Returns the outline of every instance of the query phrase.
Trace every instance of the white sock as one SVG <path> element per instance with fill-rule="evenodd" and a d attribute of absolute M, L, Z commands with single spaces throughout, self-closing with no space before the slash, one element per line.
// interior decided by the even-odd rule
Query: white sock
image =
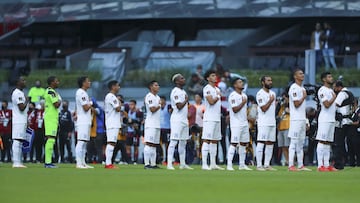
<path fill-rule="evenodd" d="M 162 147 L 163 155 L 163 161 L 162 159 L 163 162 L 167 161 L 166 158 L 166 156 L 167 158 L 169 153 L 166 151 L 166 144 L 162 144 L 161 147 Z"/>
<path fill-rule="evenodd" d="M 83 162 L 83 141 L 79 140 L 78 140 L 75 148 L 76 162 L 77 165 L 81 165 L 85 164 Z"/>
<path fill-rule="evenodd" d="M 269 145 L 266 145 L 265 148 L 265 155 L 264 166 L 266 167 L 270 166 L 270 162 L 272 157 L 273 151 L 273 144 Z"/>
<path fill-rule="evenodd" d="M 17 165 L 22 163 L 21 158 L 21 145 L 22 143 L 18 140 L 13 140 L 12 146 L 12 150 L 13 154 L 12 159 L 14 165 Z"/>
<path fill-rule="evenodd" d="M 216 160 L 217 148 L 217 144 L 213 143 L 210 143 L 210 166 L 216 166 Z"/>
<path fill-rule="evenodd" d="M 256 155 L 257 167 L 261 167 L 262 165 L 263 153 L 264 147 L 264 143 L 262 143 L 258 142 L 257 144 L 256 151 Z"/>
<path fill-rule="evenodd" d="M 289 156 L 288 165 L 289 167 L 294 166 L 294 159 L 295 155 L 296 147 L 297 140 L 292 139 L 290 140 L 289 151 Z"/>
<path fill-rule="evenodd" d="M 185 160 L 186 156 L 186 140 L 180 140 L 178 145 L 178 149 L 180 162 L 180 166 L 185 166 L 186 164 Z"/>
<path fill-rule="evenodd" d="M 233 163 L 232 165 L 233 158 L 236 150 L 236 147 L 231 144 L 230 145 L 228 150 L 227 159 L 227 167 L 232 167 Z"/>
<path fill-rule="evenodd" d="M 296 151 L 297 157 L 298 168 L 300 168 L 304 166 L 303 163 L 303 142 L 302 140 L 298 140 L 296 147 Z"/>
<path fill-rule="evenodd" d="M 324 162 L 324 167 L 329 167 L 330 165 L 330 152 L 331 148 L 330 145 L 324 145 L 324 156 L 323 154 L 324 158 L 323 156 Z"/>
<path fill-rule="evenodd" d="M 82 148 L 83 146 L 82 151 L 82 161 L 85 166 L 86 164 L 86 160 L 87 146 L 87 141 L 86 143 L 84 140 L 83 144 Z"/>
<path fill-rule="evenodd" d="M 168 147 L 167 156 L 167 166 L 170 166 L 168 167 L 172 166 L 173 158 L 175 149 L 177 142 L 178 141 L 172 140 L 171 140 Z"/>
<path fill-rule="evenodd" d="M 321 168 L 319 167 L 324 166 L 324 144 L 323 144 L 319 142 L 317 145 L 317 154 L 318 168 Z"/>
<path fill-rule="evenodd" d="M 203 166 L 207 166 L 207 162 L 209 154 L 209 143 L 203 142 L 201 151 L 202 155 L 202 164 Z"/>
<path fill-rule="evenodd" d="M 106 146 L 105 153 L 105 157 L 106 159 L 105 164 L 108 165 L 112 164 L 112 159 L 114 148 L 114 146 L 110 144 L 107 144 Z"/>
<path fill-rule="evenodd" d="M 239 167 L 243 167 L 245 166 L 246 150 L 246 146 L 239 145 Z"/>
<path fill-rule="evenodd" d="M 146 145 L 144 147 L 144 164 L 145 166 L 150 165 L 150 161 L 151 151 L 150 146 Z"/>
<path fill-rule="evenodd" d="M 150 164 L 151 166 L 155 166 L 156 164 L 156 147 L 150 147 L 151 152 L 150 157 Z"/>

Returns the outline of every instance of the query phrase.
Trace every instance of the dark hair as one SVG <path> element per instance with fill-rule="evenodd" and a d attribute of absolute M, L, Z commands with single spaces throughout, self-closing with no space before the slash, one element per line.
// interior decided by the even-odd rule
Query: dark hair
<path fill-rule="evenodd" d="M 235 78 L 231 80 L 232 87 L 233 86 L 234 86 L 237 81 L 239 80 L 244 81 L 240 78 L 236 77 Z"/>
<path fill-rule="evenodd" d="M 207 79 L 211 74 L 216 74 L 216 71 L 211 69 L 207 71 L 206 71 L 204 75 L 204 77 L 207 81 Z"/>
<path fill-rule="evenodd" d="M 36 104 L 33 102 L 29 102 L 29 106 L 30 104 L 33 105 L 35 108 Z"/>
<path fill-rule="evenodd" d="M 7 104 L 8 106 L 8 101 L 7 100 L 3 100 L 2 102 Z"/>
<path fill-rule="evenodd" d="M 110 91 L 114 85 L 118 84 L 118 81 L 114 80 L 111 81 L 107 83 L 109 84 L 107 86 Z"/>
<path fill-rule="evenodd" d="M 329 75 L 331 75 L 331 73 L 329 72 L 323 72 L 321 75 L 321 81 Z"/>
<path fill-rule="evenodd" d="M 265 82 L 265 80 L 267 77 L 271 77 L 267 75 L 263 75 L 265 76 L 262 76 L 260 80 L 262 84 L 262 82 Z"/>
<path fill-rule="evenodd" d="M 344 87 L 343 82 L 339 80 L 338 80 L 334 83 L 335 85 L 335 87 Z"/>
<path fill-rule="evenodd" d="M 251 102 L 255 102 L 256 100 L 254 96 L 252 95 L 248 95 L 248 101 Z"/>
<path fill-rule="evenodd" d="M 84 85 L 83 84 L 88 77 L 86 76 L 82 76 L 78 78 L 77 83 L 79 88 L 80 88 Z"/>
<path fill-rule="evenodd" d="M 293 76 L 298 72 L 300 71 L 304 72 L 304 70 L 303 69 L 299 67 L 295 67 L 293 70 Z"/>
<path fill-rule="evenodd" d="M 164 96 L 160 96 L 160 99 L 166 100 L 166 97 Z"/>
<path fill-rule="evenodd" d="M 49 76 L 47 80 L 47 84 L 50 85 L 51 85 L 51 83 L 55 81 L 56 77 L 57 76 Z"/>
<path fill-rule="evenodd" d="M 196 93 L 195 92 L 194 96 L 198 95 L 199 96 L 202 98 L 203 98 L 203 93 L 198 93 L 200 92 Z"/>
<path fill-rule="evenodd" d="M 68 100 L 64 100 L 63 99 L 62 104 L 67 103 L 69 106 L 69 101 Z"/>
<path fill-rule="evenodd" d="M 131 103 L 131 102 L 135 104 L 135 106 L 137 102 L 135 101 L 137 100 L 133 100 L 133 99 L 128 102 Z"/>
<path fill-rule="evenodd" d="M 153 80 L 149 82 L 148 87 L 150 89 L 152 88 L 150 87 L 154 85 L 154 83 L 159 83 L 155 80 Z"/>

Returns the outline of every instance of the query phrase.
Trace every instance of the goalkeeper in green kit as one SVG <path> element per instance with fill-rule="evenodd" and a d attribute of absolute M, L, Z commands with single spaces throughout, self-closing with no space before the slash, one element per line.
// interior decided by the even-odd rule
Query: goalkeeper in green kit
<path fill-rule="evenodd" d="M 58 121 L 59 113 L 58 108 L 60 107 L 61 103 L 61 98 L 59 94 L 54 90 L 59 86 L 59 81 L 55 76 L 51 76 L 47 79 L 48 87 L 47 89 L 46 89 L 44 97 L 45 101 L 45 109 L 44 118 L 46 142 L 45 147 L 45 168 L 57 168 L 57 166 L 52 163 L 52 156 L 58 129 Z"/>

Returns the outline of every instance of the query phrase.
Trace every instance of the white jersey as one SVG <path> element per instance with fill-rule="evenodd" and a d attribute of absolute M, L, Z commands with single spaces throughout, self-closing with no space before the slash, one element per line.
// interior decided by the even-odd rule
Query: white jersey
<path fill-rule="evenodd" d="M 205 99 L 204 104 L 205 102 L 205 110 L 204 114 L 203 121 L 220 121 L 221 117 L 221 100 L 219 99 L 215 104 L 211 105 L 209 103 L 206 98 L 206 97 L 210 95 L 214 100 L 217 96 L 218 98 L 218 92 L 220 92 L 220 89 L 216 87 L 212 87 L 212 86 L 208 84 L 203 89 L 203 94 Z"/>
<path fill-rule="evenodd" d="M 323 103 L 325 101 L 329 101 L 332 99 L 334 92 L 332 89 L 325 86 L 323 86 L 319 89 L 318 93 L 318 97 L 320 101 L 321 106 L 321 110 L 319 114 L 318 121 L 319 122 L 335 122 L 335 119 L 336 105 L 334 101 L 331 106 L 328 108 L 325 107 Z"/>
<path fill-rule="evenodd" d="M 105 117 L 105 121 L 106 129 L 120 129 L 121 127 L 121 112 L 116 111 L 116 107 L 117 109 L 120 105 L 120 102 L 116 96 L 112 93 L 109 92 L 105 97 L 104 105 Z"/>
<path fill-rule="evenodd" d="M 271 90 L 268 91 L 270 92 L 266 92 L 264 89 L 260 89 L 257 93 L 256 98 L 258 105 L 257 110 L 258 108 L 258 115 L 257 122 L 258 126 L 274 126 L 276 125 L 275 116 L 275 99 L 274 100 L 271 104 L 269 108 L 266 112 L 261 111 L 261 107 L 267 104 L 270 99 L 270 97 L 272 94 L 274 98 L 276 98 L 276 93 Z"/>
<path fill-rule="evenodd" d="M 25 124 L 27 123 L 27 119 L 28 105 L 24 111 L 20 111 L 18 104 L 25 104 L 26 102 L 26 98 L 24 92 L 17 88 L 13 91 L 12 96 L 12 105 L 13 103 L 12 116 L 13 116 L 12 121 L 13 124 Z"/>
<path fill-rule="evenodd" d="M 145 125 L 144 127 L 160 128 L 160 110 L 159 110 L 155 112 L 151 112 L 150 109 L 152 107 L 156 107 L 160 105 L 160 97 L 157 95 L 152 94 L 150 91 L 145 97 L 146 115 L 145 121 Z"/>
<path fill-rule="evenodd" d="M 180 111 L 177 107 L 176 104 L 179 103 L 183 103 L 186 99 L 187 94 L 186 94 L 185 90 L 175 87 L 172 91 L 170 95 L 171 104 L 173 111 L 170 118 L 170 121 L 174 121 L 181 122 L 188 124 L 188 108 L 186 104 Z"/>
<path fill-rule="evenodd" d="M 247 104 L 245 103 L 243 107 L 236 113 L 231 109 L 234 107 L 236 107 L 240 105 L 243 101 L 245 98 L 247 101 L 247 95 L 244 93 L 239 94 L 238 92 L 234 91 L 229 95 L 228 101 L 231 108 L 229 109 L 230 115 L 230 126 L 233 127 L 246 126 L 248 125 L 247 116 Z"/>
<path fill-rule="evenodd" d="M 92 119 L 91 112 L 90 108 L 87 112 L 83 108 L 84 105 L 90 105 L 91 102 L 89 97 L 87 93 L 84 89 L 80 88 L 76 91 L 76 105 L 77 125 L 83 125 L 81 124 L 91 125 Z"/>
<path fill-rule="evenodd" d="M 305 88 L 295 83 L 293 83 L 290 87 L 288 94 L 289 94 L 289 98 L 290 116 L 290 120 L 306 120 L 306 101 L 304 100 L 302 104 L 298 107 L 296 109 L 294 102 L 294 101 L 298 101 L 302 99 L 303 97 L 303 91 L 305 91 Z"/>

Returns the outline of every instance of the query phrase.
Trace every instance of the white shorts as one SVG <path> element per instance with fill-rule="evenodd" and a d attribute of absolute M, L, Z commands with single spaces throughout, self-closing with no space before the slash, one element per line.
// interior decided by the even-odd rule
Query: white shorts
<path fill-rule="evenodd" d="M 231 138 L 230 142 L 234 144 L 239 143 L 248 143 L 250 142 L 249 127 L 247 126 L 239 126 L 235 127 L 231 127 Z"/>
<path fill-rule="evenodd" d="M 288 137 L 292 139 L 298 139 L 302 140 L 305 139 L 306 133 L 306 121 L 304 120 L 292 120 L 294 121 L 290 121 L 290 125 L 289 130 Z"/>
<path fill-rule="evenodd" d="M 23 124 L 12 124 L 12 137 L 13 141 L 15 139 L 25 140 L 26 138 L 26 132 L 27 124 L 25 123 Z"/>
<path fill-rule="evenodd" d="M 86 124 L 82 124 L 84 125 L 77 125 L 77 140 L 89 141 L 90 139 L 90 130 L 91 126 Z"/>
<path fill-rule="evenodd" d="M 156 144 L 160 144 L 160 128 L 146 127 L 144 130 L 144 142 L 149 143 Z"/>
<path fill-rule="evenodd" d="M 319 122 L 318 125 L 318 129 L 316 137 L 316 140 L 329 142 L 333 142 L 334 140 L 335 122 Z"/>
<path fill-rule="evenodd" d="M 278 131 L 277 139 L 278 145 L 278 147 L 289 147 L 290 143 L 290 138 L 288 136 L 289 130 L 280 130 L 282 131 Z"/>
<path fill-rule="evenodd" d="M 275 142 L 276 140 L 276 127 L 274 126 L 258 126 L 258 130 L 257 141 L 266 141 Z"/>
<path fill-rule="evenodd" d="M 188 140 L 189 138 L 189 126 L 187 124 L 180 122 L 171 122 L 171 126 L 170 137 L 171 140 Z"/>
<path fill-rule="evenodd" d="M 220 121 L 203 121 L 203 126 L 202 139 L 205 140 L 221 140 L 221 131 L 220 127 L 221 125 Z"/>
<path fill-rule="evenodd" d="M 112 128 L 110 129 L 106 129 L 107 142 L 117 143 L 115 142 L 117 142 L 117 138 L 120 130 L 119 128 Z"/>

